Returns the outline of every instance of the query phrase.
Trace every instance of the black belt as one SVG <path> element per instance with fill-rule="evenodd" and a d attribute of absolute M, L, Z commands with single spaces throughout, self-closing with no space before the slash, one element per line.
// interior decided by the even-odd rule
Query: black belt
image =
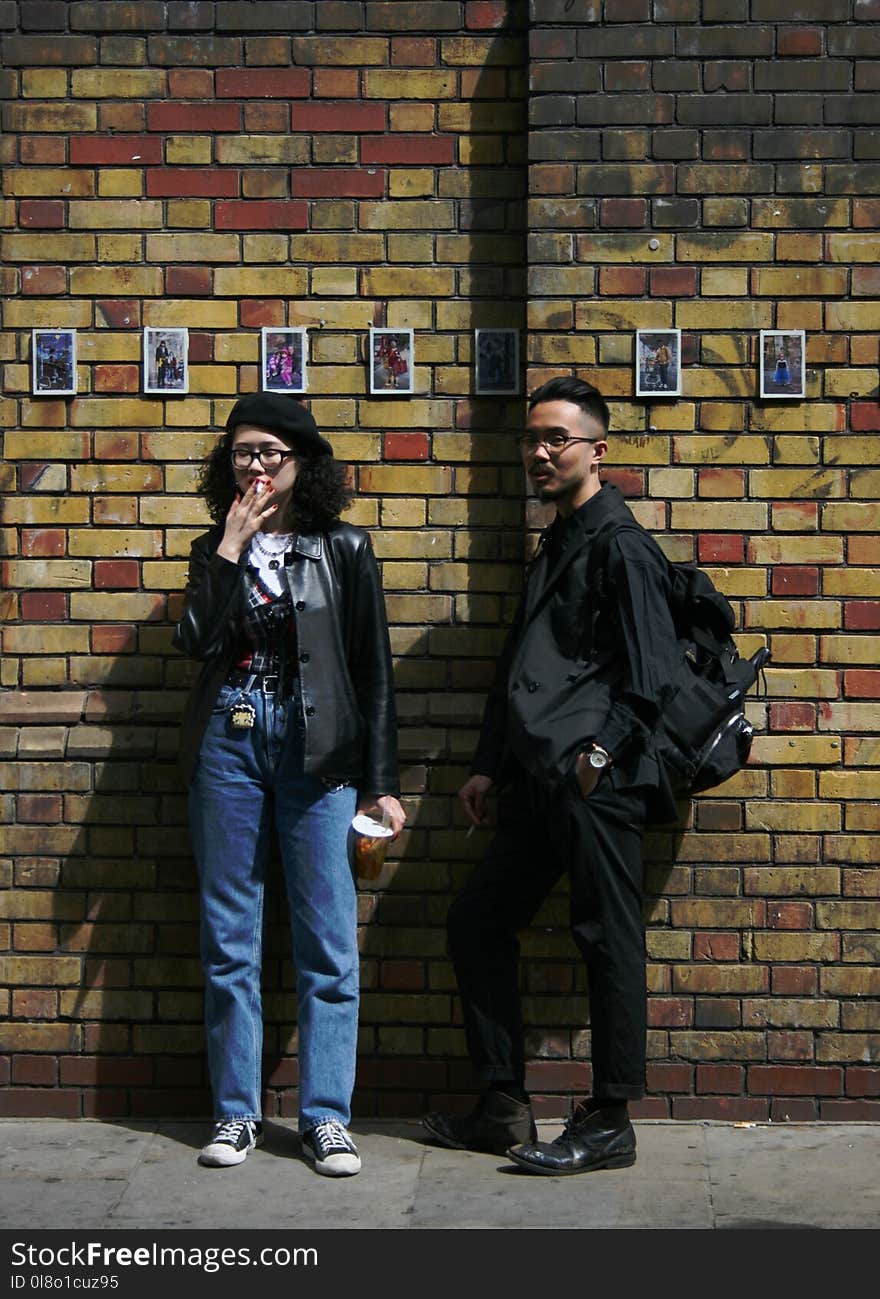
<path fill-rule="evenodd" d="M 275 694 L 280 692 L 282 679 L 278 674 L 267 674 L 255 673 L 240 669 L 231 669 L 226 678 L 226 684 L 232 687 L 241 688 L 248 686 L 265 694 Z M 286 680 L 285 689 L 289 691 L 291 684 L 289 676 Z"/>

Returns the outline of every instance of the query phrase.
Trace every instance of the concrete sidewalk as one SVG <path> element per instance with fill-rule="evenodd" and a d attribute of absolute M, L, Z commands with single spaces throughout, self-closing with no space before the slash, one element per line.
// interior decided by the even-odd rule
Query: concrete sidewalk
<path fill-rule="evenodd" d="M 538 1177 L 524 1173 L 503 1158 L 442 1149 L 428 1144 L 417 1122 L 362 1120 L 352 1125 L 365 1165 L 359 1177 L 339 1180 L 318 1177 L 301 1157 L 293 1125 L 274 1120 L 266 1124 L 266 1142 L 243 1165 L 226 1170 L 202 1169 L 195 1160 L 210 1128 L 194 1123 L 0 1119 L 4 1157 L 0 1166 L 0 1220 L 4 1227 L 30 1232 L 45 1229 L 352 1229 L 573 1228 L 702 1229 L 725 1228 L 877 1228 L 880 1223 L 880 1124 L 727 1124 L 712 1122 L 637 1122 L 639 1159 L 633 1168 L 568 1177 Z M 539 1124 L 541 1139 L 552 1139 L 562 1128 L 557 1121 Z"/>

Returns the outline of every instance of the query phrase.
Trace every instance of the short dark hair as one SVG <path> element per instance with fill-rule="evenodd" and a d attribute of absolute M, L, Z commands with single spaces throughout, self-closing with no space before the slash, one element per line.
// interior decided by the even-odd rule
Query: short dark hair
<path fill-rule="evenodd" d="M 529 413 L 537 405 L 545 402 L 559 400 L 568 401 L 580 407 L 583 412 L 590 415 L 599 421 L 607 432 L 610 426 L 610 412 L 607 404 L 599 391 L 594 385 L 572 376 L 558 376 L 546 382 L 530 394 L 528 402 Z"/>

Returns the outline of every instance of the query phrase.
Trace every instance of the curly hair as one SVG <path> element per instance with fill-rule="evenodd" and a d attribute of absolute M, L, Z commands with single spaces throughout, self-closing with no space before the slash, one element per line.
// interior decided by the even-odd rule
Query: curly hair
<path fill-rule="evenodd" d="M 348 482 L 348 467 L 328 454 L 301 460 L 285 520 L 290 531 L 308 533 L 330 530 L 338 521 L 341 514 L 350 504 L 353 494 Z M 205 456 L 198 484 L 199 489 L 205 500 L 211 517 L 217 523 L 223 522 L 236 493 L 236 485 L 231 459 L 233 431 L 227 431 L 219 439 L 211 451 Z"/>

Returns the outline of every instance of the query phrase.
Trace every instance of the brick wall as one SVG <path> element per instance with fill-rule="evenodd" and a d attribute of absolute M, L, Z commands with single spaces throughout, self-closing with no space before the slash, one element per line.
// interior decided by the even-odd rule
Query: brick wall
<path fill-rule="evenodd" d="M 481 834 L 467 839 L 452 795 L 465 775 L 492 663 L 522 575 L 524 483 L 510 444 L 522 404 L 473 396 L 472 329 L 523 326 L 531 384 L 562 368 L 595 380 L 614 400 L 611 470 L 672 556 L 699 559 L 739 607 L 746 650 L 769 638 L 773 656 L 752 769 L 649 838 L 650 1073 L 645 1115 L 875 1118 L 880 1074 L 878 744 L 877 354 L 878 166 L 876 0 L 590 0 L 366 2 L 67 3 L 0 0 L 3 49 L 2 360 L 4 620 L 0 685 L 0 880 L 0 1113 L 87 1115 L 207 1114 L 193 872 L 175 763 L 176 724 L 191 668 L 169 649 L 190 542 L 206 521 L 194 489 L 199 460 L 238 393 L 258 387 L 260 326 L 309 327 L 309 403 L 359 487 L 350 519 L 373 529 L 392 623 L 409 825 L 384 887 L 362 892 L 363 1002 L 358 1112 L 406 1114 L 471 1087 L 442 925 L 450 896 L 482 849 Z M 561 890 L 523 940 L 531 1085 L 545 1114 L 589 1083 L 589 1028 Z M 296 1113 L 295 1021 L 285 915 L 276 882 L 269 908 L 266 973 L 268 1114 Z M 808 400 L 756 402 L 756 331 L 766 327 L 808 330 Z M 679 326 L 686 356 L 682 398 L 664 403 L 632 399 L 633 329 Z M 412 398 L 367 397 L 364 343 L 371 323 L 414 328 L 417 364 Z M 190 394 L 166 398 L 141 395 L 141 328 L 146 325 L 190 328 Z M 30 396 L 30 329 L 77 328 L 79 395 L 56 400 Z"/>

